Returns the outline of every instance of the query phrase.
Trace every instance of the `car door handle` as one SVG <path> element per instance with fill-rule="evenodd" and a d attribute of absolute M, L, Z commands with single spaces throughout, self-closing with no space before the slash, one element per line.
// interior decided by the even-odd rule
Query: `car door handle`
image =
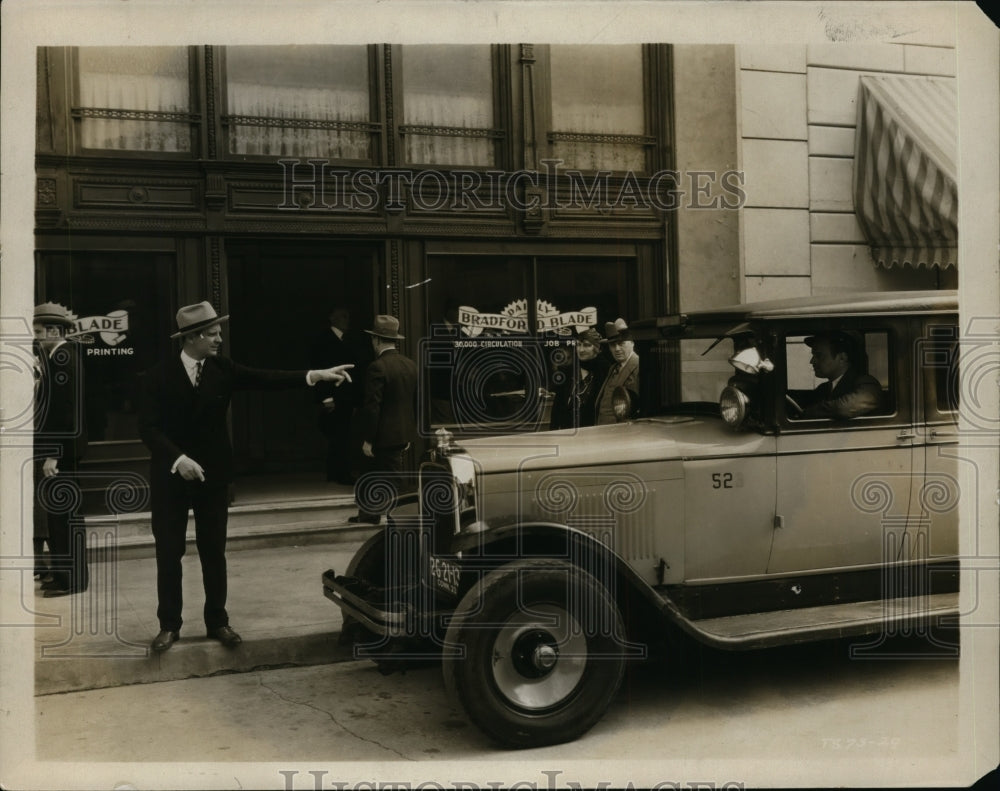
<path fill-rule="evenodd" d="M 906 440 L 915 438 L 916 435 L 914 431 L 905 429 L 901 430 L 897 433 L 897 440 Z"/>
<path fill-rule="evenodd" d="M 946 440 L 957 439 L 957 434 L 953 432 L 941 432 L 936 430 L 932 430 L 930 435 L 931 439 L 936 440 Z"/>

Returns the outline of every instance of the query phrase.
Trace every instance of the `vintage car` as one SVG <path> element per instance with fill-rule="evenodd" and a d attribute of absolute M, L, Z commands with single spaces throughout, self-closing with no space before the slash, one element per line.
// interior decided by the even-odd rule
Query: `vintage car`
<path fill-rule="evenodd" d="M 853 636 L 852 651 L 874 651 L 892 635 L 935 635 L 933 625 L 958 616 L 957 552 L 959 347 L 957 297 L 953 291 L 840 295 L 734 306 L 670 316 L 633 325 L 641 361 L 644 417 L 609 425 L 468 439 L 457 443 L 445 433 L 420 470 L 417 491 L 386 504 L 386 526 L 363 545 L 346 570 L 323 574 L 324 593 L 344 611 L 343 637 L 387 671 L 411 661 L 441 660 L 446 685 L 474 723 L 503 746 L 528 747 L 574 740 L 596 724 L 617 692 L 626 664 L 677 633 L 717 648 L 738 650 Z M 818 398 L 811 361 L 814 337 L 847 337 L 857 366 L 865 368 L 875 395 L 862 415 L 812 417 L 807 403 Z"/>

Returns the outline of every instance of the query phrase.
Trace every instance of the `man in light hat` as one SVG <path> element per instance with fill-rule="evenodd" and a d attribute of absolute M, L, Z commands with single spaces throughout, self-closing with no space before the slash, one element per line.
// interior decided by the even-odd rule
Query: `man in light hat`
<path fill-rule="evenodd" d="M 829 380 L 818 386 L 807 399 L 800 417 L 807 418 L 850 419 L 874 412 L 881 407 L 882 389 L 878 380 L 864 372 L 863 347 L 861 339 L 845 332 L 831 331 L 808 337 L 804 341 L 812 350 L 810 361 L 816 377 Z"/>
<path fill-rule="evenodd" d="M 35 397 L 35 440 L 36 471 L 35 503 L 37 532 L 46 530 L 52 560 L 51 579 L 43 580 L 41 588 L 45 597 L 63 596 L 86 591 L 89 581 L 86 553 L 86 531 L 77 528 L 72 507 L 79 499 L 66 491 L 66 481 L 72 481 L 87 444 L 83 399 L 83 368 L 78 344 L 67 337 L 75 327 L 76 316 L 61 304 L 47 302 L 34 307 L 33 332 L 39 357 Z M 36 571 L 41 571 L 37 557 L 41 548 L 36 539 Z"/>
<path fill-rule="evenodd" d="M 381 518 L 374 510 L 376 500 L 382 500 L 373 493 L 380 490 L 383 482 L 390 489 L 395 488 L 403 468 L 403 456 L 410 443 L 416 438 L 416 420 L 415 405 L 418 374 L 416 364 L 397 350 L 396 341 L 405 338 L 398 333 L 399 321 L 394 316 L 380 315 L 375 318 L 373 329 L 364 331 L 371 335 L 375 359 L 367 368 L 362 406 L 359 412 L 363 453 L 372 460 L 371 472 L 359 481 L 357 496 L 359 507 L 358 515 L 350 518 L 348 522 L 378 524 Z"/>
<path fill-rule="evenodd" d="M 639 358 L 634 349 L 634 343 L 629 329 L 624 319 L 619 318 L 612 322 L 606 322 L 606 338 L 602 342 L 607 344 L 614 361 L 598 396 L 597 411 L 597 425 L 616 423 L 620 419 L 614 412 L 614 399 L 616 392 L 623 392 L 629 396 L 628 420 L 635 417 L 639 414 Z"/>
<path fill-rule="evenodd" d="M 222 344 L 222 324 L 229 316 L 219 316 L 208 301 L 182 307 L 176 315 L 178 331 L 170 337 L 182 339 L 182 350 L 145 373 L 140 387 L 139 434 L 152 453 L 150 480 L 152 527 L 156 547 L 159 633 L 150 645 L 155 652 L 167 650 L 179 637 L 182 621 L 181 557 L 185 554 L 185 537 L 189 510 L 193 510 L 197 545 L 205 593 L 204 620 L 208 636 L 232 648 L 242 643 L 240 636 L 231 628 L 226 610 L 227 582 L 225 551 L 228 510 L 228 487 L 233 478 L 233 454 L 226 421 L 232 393 L 236 389 L 306 387 L 321 381 L 350 382 L 349 365 L 311 371 L 282 371 L 248 368 L 218 354 Z"/>

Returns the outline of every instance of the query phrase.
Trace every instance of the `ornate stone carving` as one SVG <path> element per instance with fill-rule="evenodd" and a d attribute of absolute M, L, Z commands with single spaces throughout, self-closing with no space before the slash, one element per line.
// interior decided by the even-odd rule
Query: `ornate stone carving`
<path fill-rule="evenodd" d="M 393 84 L 392 65 L 391 46 L 386 44 L 383 48 L 383 58 L 385 81 L 385 106 L 386 114 L 385 121 L 387 133 L 386 138 L 387 162 L 388 167 L 396 167 L 394 123 Z"/>
<path fill-rule="evenodd" d="M 209 278 L 212 304 L 220 313 L 223 309 L 222 302 L 222 276 L 221 272 L 222 266 L 221 259 L 222 255 L 221 250 L 222 246 L 221 239 L 215 235 L 209 238 Z"/>
<path fill-rule="evenodd" d="M 53 178 L 39 178 L 36 182 L 36 205 L 50 207 L 56 205 L 57 199 L 57 181 Z"/>
<path fill-rule="evenodd" d="M 400 277 L 399 240 L 393 238 L 390 242 L 390 297 L 391 307 L 390 312 L 392 316 L 400 317 Z"/>
<path fill-rule="evenodd" d="M 217 140 L 215 124 L 216 112 L 215 93 L 214 86 L 215 76 L 214 47 L 210 45 L 205 45 L 205 80 L 204 89 L 206 93 L 206 109 L 208 122 L 207 135 L 207 158 L 214 159 L 218 158 L 217 147 Z"/>

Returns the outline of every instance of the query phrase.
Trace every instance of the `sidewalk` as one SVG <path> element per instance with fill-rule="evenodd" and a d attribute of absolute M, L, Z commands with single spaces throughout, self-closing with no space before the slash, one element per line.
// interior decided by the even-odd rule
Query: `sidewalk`
<path fill-rule="evenodd" d="M 285 665 L 307 665 L 350 659 L 350 650 L 337 644 L 341 622 L 340 610 L 323 596 L 321 574 L 330 567 L 341 573 L 366 536 L 345 525 L 343 530 L 332 529 L 301 542 L 293 535 L 277 533 L 265 541 L 234 542 L 227 554 L 229 573 L 228 609 L 232 627 L 242 635 L 243 645 L 233 650 L 206 638 L 202 617 L 203 591 L 196 549 L 190 547 L 183 561 L 185 607 L 181 639 L 162 655 L 151 652 L 148 645 L 158 631 L 155 558 L 122 558 L 112 545 L 103 553 L 102 560 L 90 563 L 91 583 L 85 594 L 46 599 L 25 572 L 21 598 L 26 617 L 35 621 L 35 679 L 36 695 L 178 679 Z"/>

